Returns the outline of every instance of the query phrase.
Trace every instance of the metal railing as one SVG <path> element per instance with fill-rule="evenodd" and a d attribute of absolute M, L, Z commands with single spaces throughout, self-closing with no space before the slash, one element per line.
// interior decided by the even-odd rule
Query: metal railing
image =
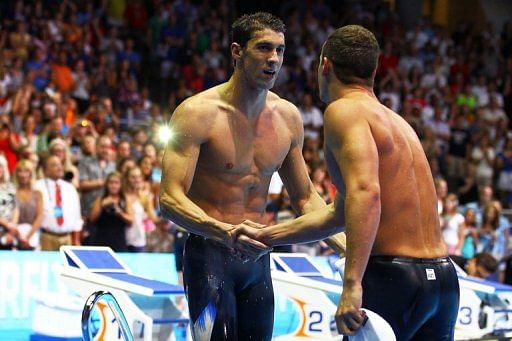
<path fill-rule="evenodd" d="M 90 320 L 92 312 L 96 304 L 100 299 L 106 302 L 112 311 L 115 317 L 116 321 L 118 321 L 120 331 L 122 336 L 125 341 L 133 341 L 134 339 L 132 334 L 128 323 L 117 301 L 113 295 L 109 292 L 103 291 L 97 291 L 90 295 L 87 300 L 83 309 L 81 322 L 82 328 L 82 332 L 83 340 L 88 341 L 93 341 L 93 337 L 90 328 Z"/>

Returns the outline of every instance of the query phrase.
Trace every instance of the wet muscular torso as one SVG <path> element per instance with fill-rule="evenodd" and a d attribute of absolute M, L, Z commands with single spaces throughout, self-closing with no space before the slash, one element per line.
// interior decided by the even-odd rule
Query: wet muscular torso
<path fill-rule="evenodd" d="M 216 105 L 216 114 L 210 125 L 208 140 L 201 145 L 193 181 L 187 195 L 210 216 L 224 222 L 233 223 L 238 223 L 245 219 L 249 219 L 257 222 L 261 221 L 265 206 L 270 179 L 274 171 L 278 170 L 290 149 L 292 138 L 285 115 L 278 104 L 280 100 L 275 94 L 272 99 L 268 99 L 266 105 L 260 113 L 252 117 L 216 99 L 210 99 L 212 105 Z"/>
<path fill-rule="evenodd" d="M 446 252 L 441 240 L 441 235 L 437 216 L 436 197 L 431 172 L 420 142 L 412 128 L 399 116 L 372 99 L 362 102 L 365 118 L 369 125 L 378 151 L 381 210 L 380 222 L 372 251 L 373 255 L 391 255 L 428 258 L 445 256 Z M 343 177 L 338 168 L 329 146 L 325 146 L 325 155 L 328 168 L 334 182 L 343 198 L 345 194 L 345 183 Z"/>

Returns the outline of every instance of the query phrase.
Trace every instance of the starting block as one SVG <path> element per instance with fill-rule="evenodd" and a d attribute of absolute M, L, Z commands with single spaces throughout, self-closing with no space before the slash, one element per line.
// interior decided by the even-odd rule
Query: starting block
<path fill-rule="evenodd" d="M 181 296 L 185 295 L 183 287 L 134 275 L 110 247 L 96 247 L 62 246 L 60 250 L 64 265 L 59 275 L 65 283 L 86 300 L 92 293 L 103 290 L 112 293 L 122 309 L 135 340 L 169 340 L 173 330 L 172 325 L 180 323 L 188 325 L 189 321 L 175 305 L 171 297 L 176 296 Z M 121 340 L 118 326 L 113 318 L 113 314 L 109 314 L 108 309 L 100 309 L 98 331 L 102 331 L 103 335 L 110 335 L 106 339 L 117 339 Z"/>

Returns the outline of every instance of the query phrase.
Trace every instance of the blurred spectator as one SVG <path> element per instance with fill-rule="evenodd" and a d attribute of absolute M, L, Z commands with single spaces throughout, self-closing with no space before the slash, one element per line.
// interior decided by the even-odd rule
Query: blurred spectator
<path fill-rule="evenodd" d="M 448 253 L 451 255 L 460 255 L 465 236 L 464 226 L 464 217 L 458 211 L 458 199 L 456 195 L 451 193 L 445 197 L 442 218 L 442 227 L 443 239 L 448 248 Z"/>
<path fill-rule="evenodd" d="M 87 216 L 95 199 L 102 195 L 104 183 L 107 175 L 115 170 L 115 163 L 111 160 L 112 144 L 110 138 L 101 135 L 96 142 L 90 137 L 87 137 L 84 143 L 86 150 L 85 155 L 79 162 L 78 168 L 80 176 L 80 188 L 82 195 L 82 213 Z M 97 142 L 97 153 L 94 153 L 95 149 L 92 145 Z"/>
<path fill-rule="evenodd" d="M 437 210 L 440 217 L 442 215 L 445 201 L 445 199 L 448 193 L 448 188 L 447 183 L 444 179 L 440 178 L 436 178 L 434 181 L 436 191 L 437 199 Z"/>
<path fill-rule="evenodd" d="M 384 104 L 388 103 L 387 106 L 391 109 L 396 112 L 400 112 L 401 106 L 400 89 L 400 81 L 397 75 L 394 70 L 390 70 L 385 77 L 382 78 L 380 82 L 380 90 L 379 98 Z"/>
<path fill-rule="evenodd" d="M 509 252 L 508 243 L 509 239 L 510 229 L 512 226 L 510 222 L 510 219 L 503 215 L 503 207 L 500 201 L 498 200 L 492 200 L 491 204 L 495 207 L 498 212 L 499 219 L 498 228 L 498 233 L 502 233 L 503 235 L 503 242 L 505 242 L 501 245 L 505 247 L 499 252 L 503 252 L 507 256 Z"/>
<path fill-rule="evenodd" d="M 80 177 L 80 181 L 79 185 L 81 193 L 82 209 L 82 213 L 85 217 L 89 217 L 92 206 L 95 200 L 103 194 L 103 189 L 107 175 L 115 170 L 115 163 L 111 160 L 112 146 L 111 140 L 105 136 L 101 136 L 96 140 L 91 136 L 87 136 L 84 140 L 83 158 L 79 160 L 78 167 Z M 84 237 L 86 244 L 95 239 L 94 232 L 95 234 L 94 225 L 89 224 L 86 220 L 86 227 Z M 96 142 L 97 144 L 97 154 L 96 151 Z"/>
<path fill-rule="evenodd" d="M 497 231 L 499 226 L 499 212 L 497 208 L 490 202 L 485 208 L 483 212 L 482 224 L 481 224 L 478 235 L 477 252 L 486 252 L 490 253 L 494 255 L 494 250 L 497 249 L 502 250 L 502 245 L 497 245 L 503 240 L 499 240 Z"/>
<path fill-rule="evenodd" d="M 95 129 L 92 123 L 88 120 L 81 120 L 74 125 L 68 133 L 67 136 L 70 141 L 70 149 L 74 162 L 86 156 L 95 154 L 95 139 L 99 136 Z M 89 137 L 90 141 L 87 142 L 85 141 L 87 136 Z M 85 154 L 82 149 L 82 148 L 86 149 Z M 84 146 L 85 143 L 89 146 Z"/>
<path fill-rule="evenodd" d="M 144 189 L 143 180 L 143 175 L 139 167 L 136 167 L 129 169 L 125 175 L 125 190 L 126 196 L 132 198 L 133 220 L 132 225 L 127 229 L 126 236 L 129 251 L 134 252 L 143 252 L 146 244 L 146 232 L 154 229 L 156 223 L 159 223 L 159 218 L 155 215 L 153 203 L 153 198 L 150 192 Z"/>
<path fill-rule="evenodd" d="M 89 104 L 90 88 L 91 86 L 88 74 L 85 70 L 85 64 L 83 60 L 78 60 L 75 65 L 72 75 L 74 86 L 73 90 L 71 94 L 76 101 L 78 106 L 78 113 L 82 114 L 85 112 Z"/>
<path fill-rule="evenodd" d="M 479 218 L 480 214 L 480 211 L 478 207 L 478 203 L 480 190 L 479 189 L 476 180 L 476 166 L 470 162 L 466 162 L 465 165 L 464 177 L 460 179 L 457 183 L 457 193 L 459 197 L 459 203 L 462 205 L 467 205 L 475 209 Z"/>
<path fill-rule="evenodd" d="M 478 241 L 478 229 L 476 225 L 476 215 L 474 209 L 469 208 L 465 210 L 464 217 L 464 240 L 461 251 L 461 255 L 464 259 L 468 259 L 472 258 L 475 254 Z"/>
<path fill-rule="evenodd" d="M 470 155 L 471 160 L 476 166 L 476 182 L 479 188 L 485 186 L 490 186 L 492 183 L 494 168 L 495 151 L 490 142 L 489 136 L 486 132 L 482 132 L 481 138 L 478 143 L 472 149 Z"/>
<path fill-rule="evenodd" d="M 29 33 L 27 33 L 25 24 L 22 20 L 16 21 L 16 30 L 9 35 L 9 42 L 11 47 L 13 48 L 14 56 L 23 60 L 25 60 L 28 58 L 29 50 L 28 50 L 31 43 L 32 39 Z"/>
<path fill-rule="evenodd" d="M 0 115 L 8 115 L 12 108 L 12 98 L 11 100 L 12 92 L 12 84 L 13 82 L 10 76 L 7 72 L 6 67 L 3 63 L 0 63 Z"/>
<path fill-rule="evenodd" d="M 174 239 L 173 235 L 169 231 L 170 224 L 157 224 L 155 230 L 151 231 L 147 234 L 147 237 L 145 251 L 147 252 L 151 252 L 168 253 L 173 251 L 174 247 L 173 248 Z"/>
<path fill-rule="evenodd" d="M 326 203 L 330 203 L 334 200 L 334 196 L 332 192 L 332 184 L 328 176 L 326 169 L 322 165 L 313 170 L 311 179 L 313 184 L 315 188 L 322 198 Z"/>
<path fill-rule="evenodd" d="M 72 162 L 71 157 L 71 153 L 69 149 L 68 144 L 63 139 L 57 138 L 51 141 L 49 145 L 49 154 L 52 155 L 58 156 L 63 164 L 64 168 L 64 175 L 63 179 L 71 183 L 78 189 L 79 187 L 79 182 L 80 178 L 78 169 Z"/>
<path fill-rule="evenodd" d="M 478 201 L 469 202 L 466 206 L 467 208 L 471 208 L 475 209 L 477 225 L 481 226 L 483 218 L 483 212 L 486 206 L 491 203 L 494 198 L 494 192 L 492 186 L 485 186 L 480 188 L 478 192 Z"/>
<path fill-rule="evenodd" d="M 124 252 L 128 251 L 126 240 L 126 229 L 133 224 L 132 202 L 132 198 L 125 195 L 122 186 L 122 175 L 116 171 L 108 174 L 105 180 L 104 191 L 103 195 L 95 200 L 90 213 L 90 221 L 96 225 L 96 232 L 94 240 L 94 245 L 108 246 L 117 252 Z"/>
<path fill-rule="evenodd" d="M 16 190 L 14 185 L 10 181 L 6 159 L 0 154 L 0 249 L 12 249 L 15 240 L 18 236 L 17 225 L 19 215 L 19 211 L 16 202 Z"/>
<path fill-rule="evenodd" d="M 490 253 L 482 252 L 477 254 L 467 262 L 466 268 L 468 275 L 487 280 L 498 281 L 498 276 L 497 278 L 496 272 L 498 268 L 498 262 Z"/>
<path fill-rule="evenodd" d="M 148 136 L 146 132 L 143 128 L 139 128 L 134 131 L 133 136 L 131 150 L 131 155 L 135 157 L 136 159 L 140 159 L 142 157 L 143 153 L 143 147 L 148 141 Z"/>
<path fill-rule="evenodd" d="M 467 152 L 469 148 L 470 136 L 469 130 L 466 127 L 467 123 L 465 118 L 462 114 L 458 114 L 455 118 L 452 126 L 450 129 L 450 136 L 446 161 L 447 165 L 447 174 L 452 184 L 457 184 L 465 176 Z"/>
<path fill-rule="evenodd" d="M 117 144 L 116 149 L 117 147 L 117 159 L 120 160 L 124 158 L 132 157 L 130 142 L 127 140 L 122 140 Z"/>
<path fill-rule="evenodd" d="M 458 106 L 464 106 L 470 109 L 470 110 L 474 110 L 478 105 L 477 104 L 477 98 L 475 94 L 473 93 L 469 83 L 465 84 L 461 84 L 461 88 L 456 91 L 457 93 L 455 101 Z M 462 77 L 459 77 L 460 81 L 462 82 Z"/>
<path fill-rule="evenodd" d="M 512 208 L 512 138 L 507 138 L 503 151 L 498 154 L 496 160 L 496 167 L 498 175 L 498 180 L 497 185 L 498 195 L 502 203 L 508 208 Z"/>
<path fill-rule="evenodd" d="M 143 155 L 138 164 L 139 168 L 141 169 L 143 181 L 143 189 L 148 192 L 150 192 L 153 197 L 158 195 L 159 192 L 160 178 L 156 176 L 153 172 L 153 166 L 156 159 L 156 155 L 154 156 Z"/>
<path fill-rule="evenodd" d="M 471 92 L 475 97 L 476 95 L 476 105 L 480 107 L 484 107 L 488 105 L 489 103 L 489 97 L 487 81 L 485 76 L 484 75 L 480 75 L 477 80 L 477 83 L 471 87 Z"/>
<path fill-rule="evenodd" d="M 48 146 L 51 140 L 58 137 L 63 137 L 62 133 L 64 129 L 64 123 L 62 117 L 57 115 L 53 114 L 53 116 L 49 119 L 47 124 L 45 124 L 42 130 L 38 135 L 37 147 L 36 150 L 38 154 L 43 153 L 48 150 Z"/>
<path fill-rule="evenodd" d="M 20 146 L 29 146 L 34 152 L 37 148 L 37 142 L 38 136 L 35 131 L 36 127 L 36 118 L 32 115 L 27 115 L 23 117 L 22 126 L 22 130 L 20 133 Z"/>
<path fill-rule="evenodd" d="M 116 166 L 116 170 L 121 173 L 125 178 L 127 173 L 129 169 L 137 166 L 137 163 L 134 157 L 129 156 L 127 157 L 123 157 L 119 158 L 119 160 Z"/>
<path fill-rule="evenodd" d="M 65 51 L 62 50 L 58 52 L 58 56 L 57 60 L 53 63 L 51 67 L 52 73 L 52 83 L 60 93 L 68 93 L 72 91 L 74 87 L 74 82 L 71 69 L 68 65 L 67 60 L 68 57 Z"/>
<path fill-rule="evenodd" d="M 430 127 L 434 133 L 441 151 L 443 154 L 446 152 L 451 133 L 450 128 L 447 122 L 443 120 L 443 112 L 441 106 L 437 106 L 434 110 L 434 116 L 432 120 L 425 122 L 426 126 Z"/>
<path fill-rule="evenodd" d="M 504 110 L 499 106 L 495 97 L 490 95 L 490 100 L 488 105 L 483 111 L 483 118 L 487 125 L 491 133 L 490 137 L 495 137 L 496 129 L 496 124 L 501 120 L 508 120 Z"/>
<path fill-rule="evenodd" d="M 304 137 L 309 138 L 313 140 L 319 140 L 323 125 L 323 116 L 321 111 L 317 107 L 313 105 L 312 97 L 310 93 L 305 93 L 299 106 L 299 110 L 302 117 L 304 128 Z"/>
<path fill-rule="evenodd" d="M 421 143 L 425 153 L 427 157 L 427 159 L 433 159 L 431 158 L 438 159 L 441 155 L 441 151 L 437 142 L 436 136 L 435 135 L 431 127 L 427 126 L 428 127 L 424 127 L 422 136 L 421 137 Z"/>
<path fill-rule="evenodd" d="M 387 41 L 384 45 L 383 50 L 379 57 L 379 67 L 377 71 L 377 75 L 384 76 L 388 75 L 388 71 L 395 71 L 397 68 L 399 59 L 397 55 L 393 52 L 393 45 L 391 41 Z"/>
<path fill-rule="evenodd" d="M 7 165 L 9 174 L 13 174 L 18 158 L 17 154 L 17 150 L 19 147 L 19 138 L 17 134 L 12 130 L 10 124 L 5 122 L 1 123 L 0 121 L 0 153 L 4 155 L 4 156 L 7 161 Z"/>
<path fill-rule="evenodd" d="M 40 229 L 43 216 L 43 204 L 42 193 L 34 189 L 35 175 L 35 168 L 33 164 L 30 160 L 23 159 L 18 162 L 14 175 L 13 180 L 16 187 L 16 200 L 19 213 L 18 225 L 17 228 L 18 232 L 17 245 L 18 249 L 38 249 L 40 245 Z"/>
<path fill-rule="evenodd" d="M 61 159 L 56 156 L 49 156 L 43 161 L 44 174 L 44 178 L 37 181 L 34 188 L 42 193 L 43 201 L 43 216 L 41 226 L 41 249 L 48 251 L 58 251 L 60 246 L 65 245 L 80 245 L 79 234 L 82 228 L 83 223 L 80 208 L 80 200 L 77 191 L 73 185 L 63 180 L 64 170 Z"/>

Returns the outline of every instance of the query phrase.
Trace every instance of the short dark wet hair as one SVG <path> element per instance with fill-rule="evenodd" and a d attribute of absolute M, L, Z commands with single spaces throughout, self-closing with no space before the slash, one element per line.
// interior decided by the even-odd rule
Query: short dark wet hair
<path fill-rule="evenodd" d="M 322 56 L 328 58 L 333 64 L 335 76 L 343 83 L 348 84 L 353 84 L 362 83 L 366 85 L 373 86 L 373 74 L 377 66 L 380 50 L 378 42 L 375 36 L 372 32 L 361 26 L 357 25 L 348 25 L 339 28 L 329 35 L 323 47 Z"/>
<path fill-rule="evenodd" d="M 281 19 L 274 15 L 266 12 L 255 12 L 257 13 L 243 15 L 237 19 L 235 21 L 232 25 L 232 30 L 231 34 L 232 42 L 238 43 L 241 47 L 245 47 L 247 43 L 253 36 L 254 32 L 266 29 L 267 28 L 279 33 L 285 33 L 286 30 L 285 25 Z"/>
<path fill-rule="evenodd" d="M 474 257 L 476 261 L 476 265 L 478 266 L 482 266 L 485 270 L 491 273 L 494 273 L 498 268 L 498 262 L 490 253 L 486 252 L 477 253 Z"/>

